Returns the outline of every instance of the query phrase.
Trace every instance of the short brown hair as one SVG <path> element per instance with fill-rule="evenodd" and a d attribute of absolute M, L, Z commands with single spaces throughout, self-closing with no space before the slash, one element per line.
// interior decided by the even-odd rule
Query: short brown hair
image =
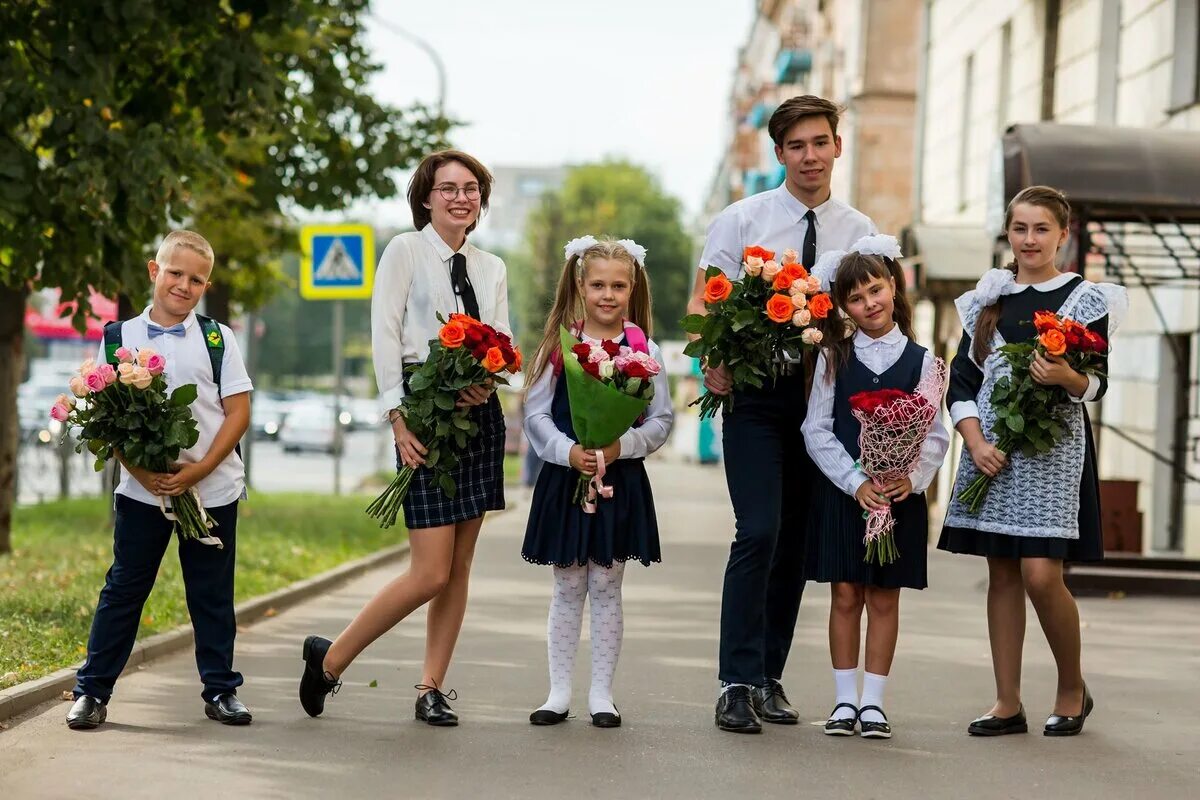
<path fill-rule="evenodd" d="M 784 137 L 794 124 L 807 117 L 822 116 L 828 120 L 832 133 L 836 136 L 841 110 L 837 105 L 826 99 L 812 95 L 803 95 L 790 98 L 780 105 L 773 113 L 768 123 L 768 133 L 777 146 L 782 147 Z"/>
<path fill-rule="evenodd" d="M 478 182 L 480 187 L 480 217 L 488 208 L 488 203 L 493 182 L 493 175 L 480 161 L 466 153 L 455 149 L 446 149 L 429 154 L 420 163 L 409 181 L 408 198 L 415 228 L 419 230 L 431 222 L 431 212 L 424 204 L 433 190 L 436 171 L 449 162 L 457 162 L 470 171 Z M 474 230 L 478 223 L 478 218 L 467 230 L 468 234 Z"/>

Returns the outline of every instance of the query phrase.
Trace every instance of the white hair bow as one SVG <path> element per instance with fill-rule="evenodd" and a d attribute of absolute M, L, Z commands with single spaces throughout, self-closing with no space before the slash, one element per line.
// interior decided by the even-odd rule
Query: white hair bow
<path fill-rule="evenodd" d="M 640 265 L 645 266 L 645 258 L 647 253 L 646 249 L 631 239 L 622 239 L 617 241 Z"/>
<path fill-rule="evenodd" d="M 568 260 L 574 256 L 580 255 L 592 246 L 598 244 L 598 240 L 593 236 L 588 235 L 570 240 L 564 247 L 564 257 Z"/>
<path fill-rule="evenodd" d="M 831 291 L 832 283 L 841 260 L 848 252 L 843 250 L 832 250 L 822 253 L 810 273 L 819 279 L 821 291 L 826 292 Z"/>
<path fill-rule="evenodd" d="M 991 306 L 1003 295 L 1013 294 L 1015 286 L 1015 274 L 1010 270 L 1005 268 L 989 269 L 979 280 L 974 291 L 974 297 L 981 307 Z"/>
<path fill-rule="evenodd" d="M 848 251 L 838 250 L 825 251 L 819 258 L 810 273 L 820 279 L 822 291 L 830 291 L 842 258 L 850 252 L 855 252 L 866 255 L 876 255 L 895 260 L 903 256 L 898 240 L 894 236 L 887 234 L 873 234 L 862 237 L 853 244 Z"/>

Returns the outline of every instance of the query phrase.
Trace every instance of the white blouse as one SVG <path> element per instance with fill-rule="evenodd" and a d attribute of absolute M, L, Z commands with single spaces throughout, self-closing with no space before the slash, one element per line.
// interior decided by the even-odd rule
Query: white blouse
<path fill-rule="evenodd" d="M 399 234 L 389 241 L 376 270 L 371 309 L 372 353 L 381 413 L 399 406 L 403 396 L 403 365 L 425 361 L 429 353 L 428 341 L 437 337 L 440 326 L 436 314 L 465 313 L 460 297 L 455 295 L 451 281 L 451 259 L 455 253 L 429 223 L 421 231 Z M 479 304 L 481 321 L 510 334 L 506 268 L 501 259 L 474 246 L 468 240 L 458 252 L 466 256 L 467 272 Z"/>
<path fill-rule="evenodd" d="M 828 368 L 824 352 L 820 352 L 815 365 L 807 415 L 802 427 L 806 448 L 816 465 L 829 480 L 852 497 L 868 476 L 855 466 L 855 461 L 833 433 L 834 397 L 834 382 L 826 379 Z M 908 341 L 897 325 L 890 332 L 875 340 L 860 330 L 854 334 L 855 355 L 862 364 L 875 374 L 881 374 L 894 365 L 903 353 Z M 940 410 L 924 443 L 918 463 L 910 475 L 914 493 L 923 493 L 933 481 L 949 447 L 949 434 L 942 421 Z M 922 378 L 933 368 L 933 355 L 926 351 L 922 369 Z"/>
<path fill-rule="evenodd" d="M 543 461 L 566 466 L 570 466 L 569 455 L 571 448 L 577 443 L 555 426 L 551 411 L 557 380 L 554 374 L 553 365 L 549 365 L 537 381 L 528 388 L 525 399 L 524 430 L 531 446 Z M 628 430 L 620 438 L 620 459 L 643 458 L 661 448 L 667 441 L 673 424 L 674 410 L 671 400 L 669 382 L 660 348 L 652 341 L 648 341 L 649 354 L 663 367 L 653 379 L 654 393 L 642 425 Z M 600 341 L 584 335 L 583 340 L 592 343 Z"/>

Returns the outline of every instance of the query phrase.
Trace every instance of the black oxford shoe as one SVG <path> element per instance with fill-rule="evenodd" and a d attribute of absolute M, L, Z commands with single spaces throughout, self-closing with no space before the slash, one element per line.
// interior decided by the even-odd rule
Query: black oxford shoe
<path fill-rule="evenodd" d="M 205 713 L 208 718 L 226 725 L 242 726 L 252 724 L 252 715 L 245 705 L 241 702 L 235 694 L 226 693 L 217 696 L 213 701 L 205 703 Z"/>
<path fill-rule="evenodd" d="M 304 710 L 310 717 L 317 717 L 323 712 L 327 694 L 336 694 L 342 683 L 325 671 L 323 665 L 324 658 L 332 642 L 319 636 L 310 635 L 303 642 L 302 655 L 305 666 L 299 686 L 299 699 Z"/>
<path fill-rule="evenodd" d="M 1053 714 L 1047 719 L 1043 733 L 1047 736 L 1073 736 L 1082 732 L 1086 718 L 1090 715 L 1094 707 L 1094 701 L 1085 684 L 1083 705 L 1081 714 L 1073 716 L 1068 716 Z"/>
<path fill-rule="evenodd" d="M 736 685 L 725 689 L 718 699 L 715 712 L 715 723 L 720 730 L 739 733 L 761 733 L 761 722 L 757 712 L 750 686 Z"/>
<path fill-rule="evenodd" d="M 1027 733 L 1028 729 L 1027 721 L 1023 706 L 1021 706 L 1016 714 L 1009 717 L 999 717 L 990 714 L 979 717 L 970 723 L 967 730 L 970 735 L 977 736 L 997 736 L 1022 733 Z"/>
<path fill-rule="evenodd" d="M 96 728 L 106 720 L 107 713 L 106 704 L 93 696 L 81 695 L 75 702 L 66 717 L 67 726 L 73 730 L 87 730 Z"/>
<path fill-rule="evenodd" d="M 418 698 L 415 705 L 415 718 L 432 726 L 447 727 L 458 725 L 458 716 L 449 705 L 448 700 L 457 700 L 457 694 L 452 689 L 448 695 L 435 688 L 422 685 L 417 685 L 418 690 L 427 689 L 426 693 Z"/>
<path fill-rule="evenodd" d="M 798 724 L 799 714 L 797 710 L 791 706 L 780 682 L 771 678 L 766 686 L 755 688 L 758 709 L 762 721 L 767 723 L 791 725 Z"/>

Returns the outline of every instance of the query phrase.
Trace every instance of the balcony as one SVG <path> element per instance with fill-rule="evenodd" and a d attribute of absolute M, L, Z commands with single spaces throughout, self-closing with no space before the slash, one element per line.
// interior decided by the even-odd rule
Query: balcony
<path fill-rule="evenodd" d="M 776 83 L 782 85 L 799 83 L 812 69 L 813 58 L 811 50 L 807 48 L 794 48 L 780 51 L 776 61 Z"/>

